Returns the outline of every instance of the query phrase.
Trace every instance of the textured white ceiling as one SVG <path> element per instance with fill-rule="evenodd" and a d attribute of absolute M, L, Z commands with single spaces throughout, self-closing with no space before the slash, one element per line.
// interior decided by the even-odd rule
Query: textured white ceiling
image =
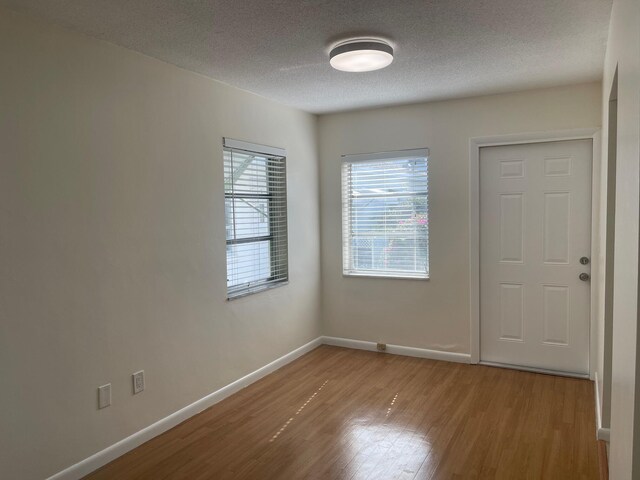
<path fill-rule="evenodd" d="M 601 79 L 611 0 L 294 0 L 0 0 L 0 5 L 31 14 L 205 75 L 274 100 L 312 112 L 322 113 L 376 106 L 477 95 Z M 328 63 L 328 49 L 331 44 L 348 36 L 384 36 L 396 46 L 396 59 L 389 68 L 377 72 L 346 73 L 333 70 Z"/>

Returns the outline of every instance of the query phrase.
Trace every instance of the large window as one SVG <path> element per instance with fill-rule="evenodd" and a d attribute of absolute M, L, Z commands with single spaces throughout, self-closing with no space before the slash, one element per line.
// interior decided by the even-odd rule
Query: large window
<path fill-rule="evenodd" d="M 286 180 L 286 156 L 284 150 L 224 138 L 224 171 L 227 260 L 227 297 L 232 298 L 252 293 L 285 283 L 288 279 Z"/>
<path fill-rule="evenodd" d="M 343 156 L 342 169 L 343 239 L 343 271 L 344 275 L 408 278 L 429 278 L 428 151 L 428 149 L 386 153 Z"/>

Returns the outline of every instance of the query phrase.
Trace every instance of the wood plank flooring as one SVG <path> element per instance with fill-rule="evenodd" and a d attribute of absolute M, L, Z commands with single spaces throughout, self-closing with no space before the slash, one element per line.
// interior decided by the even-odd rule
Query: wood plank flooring
<path fill-rule="evenodd" d="M 593 384 L 589 381 L 473 365 L 466 365 L 323 346 L 308 354 L 86 477 L 93 480 L 164 479 L 381 479 L 598 479 L 598 456 L 594 421 Z"/>

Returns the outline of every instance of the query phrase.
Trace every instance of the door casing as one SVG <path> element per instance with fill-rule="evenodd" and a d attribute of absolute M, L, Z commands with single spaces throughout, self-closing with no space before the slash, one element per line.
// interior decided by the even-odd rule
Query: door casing
<path fill-rule="evenodd" d="M 596 368 L 596 359 L 597 337 L 595 317 L 596 313 L 595 302 L 601 273 L 595 260 L 599 254 L 598 231 L 598 220 L 599 190 L 601 158 L 601 131 L 599 127 L 589 128 L 502 135 L 469 138 L 469 185 L 470 279 L 470 352 L 472 365 L 479 363 L 480 351 L 480 195 L 480 147 L 523 144 L 568 140 L 591 139 L 593 148 L 592 155 L 592 201 L 591 224 L 591 247 L 590 258 L 594 259 L 591 273 L 590 304 L 590 332 L 589 379 L 594 379 Z"/>

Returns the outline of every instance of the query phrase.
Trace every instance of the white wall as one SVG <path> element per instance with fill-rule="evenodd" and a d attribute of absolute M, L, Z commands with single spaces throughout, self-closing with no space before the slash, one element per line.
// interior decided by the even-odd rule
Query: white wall
<path fill-rule="evenodd" d="M 612 305 L 613 290 L 612 273 L 615 243 L 610 236 L 615 232 L 615 190 L 609 192 L 609 188 L 615 188 L 615 178 L 610 178 L 610 174 L 615 177 L 615 142 L 611 144 L 610 131 L 616 131 L 617 108 L 610 109 L 609 100 L 618 101 L 609 81 L 609 91 L 605 92 L 606 100 L 604 107 L 602 156 L 599 175 L 596 185 L 597 197 L 594 201 L 594 208 L 598 209 L 599 223 L 596 228 L 600 249 L 594 253 L 593 266 L 597 274 L 592 274 L 595 310 L 593 317 L 596 323 L 596 376 L 600 410 L 597 414 L 600 414 L 599 425 L 606 430 L 610 429 L 611 355 Z"/>
<path fill-rule="evenodd" d="M 0 478 L 44 478 L 104 448 L 322 334 L 464 353 L 469 352 L 468 138 L 476 136 L 600 126 L 601 85 L 593 84 L 330 115 L 317 118 L 144 56 L 0 9 L 0 260 Z M 431 148 L 431 278 L 428 282 L 341 277 L 340 207 L 340 154 L 422 147 Z M 290 285 L 231 302 L 225 301 L 225 256 L 221 137 L 225 136 L 282 147 L 288 150 Z M 623 194 L 627 242 L 620 245 L 629 254 L 637 237 L 637 84 L 637 49 L 622 47 L 633 33 L 634 1 L 616 4 L 604 89 L 615 58 L 625 58 L 625 91 L 631 100 L 624 114 L 631 124 L 622 134 L 627 146 Z M 633 414 L 635 368 L 619 370 L 617 401 L 623 415 Z M 620 456 L 620 466 L 630 458 L 630 429 L 621 424 L 612 435 L 612 462 Z M 634 333 L 630 312 L 636 307 L 631 284 L 617 298 L 618 313 L 625 311 L 625 332 Z M 635 355 L 635 340 L 619 332 L 618 367 Z M 113 406 L 97 411 L 96 386 L 113 383 Z M 132 396 L 130 373 L 145 368 L 148 387 L 142 395 Z M 324 325 L 320 325 L 320 237 L 322 241 L 322 302 Z M 320 191 L 318 185 L 316 146 L 320 152 Z M 321 235 L 318 198 L 322 206 Z"/>
<path fill-rule="evenodd" d="M 323 310 L 324 331 L 326 335 L 462 353 L 470 353 L 469 297 L 469 137 L 599 126 L 601 122 L 601 87 L 599 83 L 575 86 L 440 102 L 370 110 L 322 116 L 319 121 Z M 341 257 L 340 155 L 412 148 L 430 147 L 430 231 L 431 279 L 427 281 L 342 277 Z"/>
<path fill-rule="evenodd" d="M 0 9 L 0 365 L 0 479 L 39 479 L 52 475 L 319 336 L 319 223 L 315 117 L 121 48 Z M 222 136 L 287 148 L 288 154 L 290 285 L 231 302 L 226 302 L 225 241 L 222 148 Z M 113 406 L 97 411 L 96 386 L 109 382 L 113 384 Z M 140 369 L 146 371 L 147 389 L 135 398 L 131 393 L 131 373 Z"/>
<path fill-rule="evenodd" d="M 611 404 L 610 478 L 617 480 L 640 478 L 640 396 L 638 336 L 638 249 L 640 136 L 640 2 L 636 0 L 614 0 L 605 63 L 603 86 L 603 125 L 607 123 L 609 94 L 616 67 L 618 65 L 618 120 L 617 149 L 615 259 L 613 322 Z M 606 164 L 607 142 L 605 129 L 603 141 L 603 164 Z"/>

